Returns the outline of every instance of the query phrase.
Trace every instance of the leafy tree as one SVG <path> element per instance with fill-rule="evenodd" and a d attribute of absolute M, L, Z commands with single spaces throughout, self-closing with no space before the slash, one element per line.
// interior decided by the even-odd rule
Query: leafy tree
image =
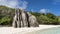
<path fill-rule="evenodd" d="M 11 20 L 13 19 L 10 18 L 4 17 L 0 19 L 0 24 L 5 25 L 6 25 L 10 24 L 11 26 Z"/>
<path fill-rule="evenodd" d="M 50 18 L 55 19 L 57 17 L 55 15 L 51 13 L 47 13 L 46 16 Z"/>
<path fill-rule="evenodd" d="M 47 14 L 43 13 L 33 12 L 29 12 L 36 17 L 38 22 L 40 23 L 38 24 L 54 24 L 55 25 L 60 24 L 60 17 L 55 16 L 53 13 L 45 13 Z M 3 25 L 5 24 L 8 25 L 11 25 L 12 21 L 12 19 L 15 13 L 15 9 L 4 6 L 0 6 L 0 25 L 4 24 Z M 28 11 L 27 10 L 27 12 L 28 12 Z"/>

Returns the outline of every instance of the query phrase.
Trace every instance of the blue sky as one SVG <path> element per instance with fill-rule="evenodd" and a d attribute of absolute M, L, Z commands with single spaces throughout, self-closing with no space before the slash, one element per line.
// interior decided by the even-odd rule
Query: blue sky
<path fill-rule="evenodd" d="M 46 10 L 48 10 L 49 12 L 52 12 L 54 14 L 58 16 L 60 15 L 60 0 L 26 0 L 28 2 L 27 10 L 31 10 L 36 12 L 40 12 L 40 11 L 44 13 L 47 12 Z M 44 10 L 42 10 L 43 8 Z M 41 10 L 42 10 L 42 11 Z"/>
<path fill-rule="evenodd" d="M 60 0 L 0 0 L 0 5 L 4 5 L 9 7 L 14 8 L 26 9 L 27 11 L 31 11 L 30 10 L 35 12 L 39 12 L 43 13 L 50 12 L 58 16 L 60 16 Z"/>

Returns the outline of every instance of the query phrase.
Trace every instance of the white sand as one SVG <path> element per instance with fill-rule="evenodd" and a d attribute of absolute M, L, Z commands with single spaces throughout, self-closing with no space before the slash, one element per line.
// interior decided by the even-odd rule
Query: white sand
<path fill-rule="evenodd" d="M 19 28 L 7 27 L 0 27 L 0 34 L 23 34 L 29 32 L 40 30 L 50 28 L 56 27 L 60 27 L 60 25 L 38 25 L 41 27 L 37 27 L 33 28 L 34 27 L 26 28 L 28 27 L 24 28 Z"/>

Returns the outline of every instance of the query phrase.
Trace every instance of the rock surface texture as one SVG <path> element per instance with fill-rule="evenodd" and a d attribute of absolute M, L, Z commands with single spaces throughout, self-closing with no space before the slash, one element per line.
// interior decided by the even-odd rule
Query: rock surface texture
<path fill-rule="evenodd" d="M 21 27 L 19 28 L 24 27 L 38 27 L 39 25 L 37 21 L 35 16 L 32 15 L 28 12 L 23 11 L 25 10 L 16 9 L 15 12 L 15 16 L 13 17 L 13 21 L 12 26 L 17 28 Z"/>

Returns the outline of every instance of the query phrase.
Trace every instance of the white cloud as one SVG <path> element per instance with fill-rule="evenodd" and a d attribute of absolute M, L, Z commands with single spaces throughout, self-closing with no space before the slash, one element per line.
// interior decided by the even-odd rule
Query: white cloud
<path fill-rule="evenodd" d="M 42 9 L 41 8 L 40 13 L 46 13 L 51 12 L 47 9 Z"/>
<path fill-rule="evenodd" d="M 9 7 L 14 8 L 26 9 L 28 2 L 20 0 L 0 0 L 0 5 L 4 5 Z"/>
<path fill-rule="evenodd" d="M 32 12 L 34 12 L 34 9 L 31 9 Z"/>
<path fill-rule="evenodd" d="M 24 8 L 25 9 L 26 8 L 28 3 L 25 1 L 23 3 L 22 1 L 21 7 L 18 7 L 22 9 Z"/>
<path fill-rule="evenodd" d="M 56 5 L 60 4 L 60 0 L 53 0 L 53 4 L 58 4 Z"/>

